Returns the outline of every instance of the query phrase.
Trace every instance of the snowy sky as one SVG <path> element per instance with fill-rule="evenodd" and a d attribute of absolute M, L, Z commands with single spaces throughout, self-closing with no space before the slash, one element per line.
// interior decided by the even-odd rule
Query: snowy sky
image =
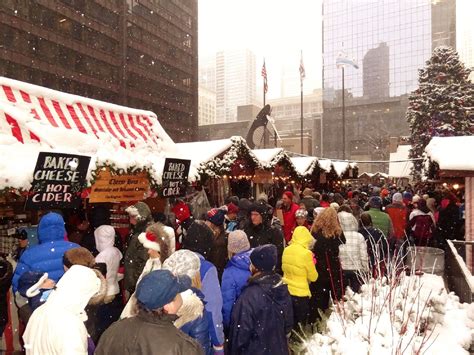
<path fill-rule="evenodd" d="M 293 71 L 296 78 L 299 74 L 300 51 L 303 50 L 304 63 L 306 72 L 305 87 L 305 92 L 310 92 L 314 89 L 321 87 L 322 66 L 321 53 L 322 32 L 321 13 L 321 0 L 199 0 L 199 56 L 202 58 L 214 55 L 219 50 L 228 49 L 249 48 L 257 55 L 257 90 L 263 86 L 260 74 L 264 56 L 265 57 L 268 76 L 269 88 L 268 97 L 273 98 L 280 97 L 280 80 L 283 66 L 288 71 Z M 298 95 L 300 90 L 296 87 L 289 94 Z"/>

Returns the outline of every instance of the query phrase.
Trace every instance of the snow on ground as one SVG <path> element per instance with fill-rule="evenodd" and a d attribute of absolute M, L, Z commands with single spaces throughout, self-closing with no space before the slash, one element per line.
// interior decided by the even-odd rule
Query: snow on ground
<path fill-rule="evenodd" d="M 438 163 L 440 169 L 447 170 L 474 170 L 474 154 L 468 154 L 474 150 L 474 136 L 456 136 L 452 137 L 433 137 L 425 150 L 430 159 Z"/>
<path fill-rule="evenodd" d="M 458 297 L 446 291 L 443 280 L 440 276 L 425 274 L 421 276 L 401 276 L 399 284 L 390 286 L 385 279 L 371 280 L 369 284 L 363 285 L 360 294 L 347 290 L 346 299 L 339 311 L 334 311 L 328 320 L 326 333 L 322 334 L 315 334 L 305 341 L 306 352 L 310 354 L 355 355 L 375 354 L 379 355 L 392 354 L 462 355 L 467 353 L 474 335 L 474 304 L 460 304 Z"/>

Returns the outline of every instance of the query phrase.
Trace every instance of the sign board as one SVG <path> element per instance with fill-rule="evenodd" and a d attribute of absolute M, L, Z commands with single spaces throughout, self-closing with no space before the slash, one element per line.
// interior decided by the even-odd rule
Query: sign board
<path fill-rule="evenodd" d="M 191 161 L 189 160 L 176 159 L 166 158 L 164 166 L 163 174 L 162 179 L 162 196 L 165 197 L 180 196 L 184 196 L 186 192 L 186 188 L 187 184 Z"/>
<path fill-rule="evenodd" d="M 255 183 L 264 184 L 269 184 L 273 183 L 272 173 L 271 171 L 261 170 L 256 170 L 255 173 L 253 180 Z"/>
<path fill-rule="evenodd" d="M 53 209 L 76 208 L 80 206 L 81 202 L 81 193 L 84 186 L 87 172 L 90 161 L 90 157 L 60 153 L 40 152 L 37 161 L 33 176 L 32 186 L 26 204 L 25 209 Z"/>
<path fill-rule="evenodd" d="M 89 198 L 89 203 L 116 202 L 139 201 L 144 199 L 149 189 L 149 182 L 145 172 L 137 173 L 139 174 L 116 175 L 112 175 L 108 169 L 100 171 L 100 172 L 94 184 L 91 188 L 91 192 Z"/>

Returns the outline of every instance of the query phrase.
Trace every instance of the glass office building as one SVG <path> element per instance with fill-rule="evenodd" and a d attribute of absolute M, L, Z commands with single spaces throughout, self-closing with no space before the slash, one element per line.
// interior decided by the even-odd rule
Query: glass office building
<path fill-rule="evenodd" d="M 323 156 L 337 158 L 342 158 L 342 70 L 335 64 L 339 56 L 354 61 L 359 69 L 345 65 L 344 84 L 346 132 L 346 158 L 365 160 L 388 160 L 390 147 L 389 138 L 408 135 L 409 131 L 405 118 L 408 94 L 418 87 L 418 71 L 431 56 L 432 48 L 439 45 L 449 45 L 455 47 L 455 0 L 323 0 Z M 385 170 L 385 165 L 363 167 L 372 170 Z"/>
<path fill-rule="evenodd" d="M 369 1 L 345 0 L 326 0 L 323 6 L 323 21 L 324 32 L 323 37 L 324 89 L 340 90 L 342 85 L 341 70 L 336 67 L 336 60 L 338 56 L 346 56 L 354 61 L 359 65 L 359 69 L 347 68 L 345 72 L 345 89 L 356 98 L 364 95 L 363 87 L 378 87 L 377 75 L 365 79 L 373 82 L 364 82 L 364 74 L 382 67 L 388 68 L 388 77 L 384 76 L 382 85 L 388 85 L 389 91 L 389 96 L 397 96 L 408 93 L 416 88 L 417 84 L 418 69 L 422 67 L 431 54 L 431 0 L 373 0 Z M 380 51 L 374 51 L 384 45 L 389 50 Z M 363 60 L 368 56 L 370 60 Z M 330 95 L 324 99 L 331 99 Z"/>

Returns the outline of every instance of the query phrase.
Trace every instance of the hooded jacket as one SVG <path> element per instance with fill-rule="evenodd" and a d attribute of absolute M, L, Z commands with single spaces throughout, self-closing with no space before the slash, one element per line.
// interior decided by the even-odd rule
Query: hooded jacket
<path fill-rule="evenodd" d="M 131 293 L 134 291 L 139 277 L 148 258 L 147 251 L 138 239 L 138 236 L 145 231 L 148 226 L 152 221 L 151 209 L 143 202 L 138 202 L 137 204 L 126 209 L 128 213 L 135 216 L 137 220 L 137 224 L 133 227 L 132 232 L 128 239 L 126 251 L 124 257 L 124 265 L 125 269 L 124 282 L 124 286 L 127 291 Z"/>
<path fill-rule="evenodd" d="M 73 265 L 65 274 L 58 283 L 55 290 L 51 293 L 46 303 L 34 311 L 25 330 L 23 338 L 27 355 L 40 355 L 44 354 L 53 355 L 72 354 L 87 355 L 87 332 L 84 322 L 87 318 L 84 309 L 90 300 L 100 289 L 101 282 L 97 275 L 92 269 L 79 265 Z"/>
<path fill-rule="evenodd" d="M 184 333 L 188 335 L 200 344 L 205 354 L 210 354 L 212 349 L 210 339 L 207 314 L 204 309 L 203 301 L 191 290 L 188 290 L 180 294 L 182 295 L 183 303 L 177 313 L 178 318 L 173 324 Z"/>
<path fill-rule="evenodd" d="M 282 260 L 283 280 L 288 286 L 289 293 L 293 296 L 302 297 L 310 297 L 311 293 L 309 287 L 309 282 L 315 282 L 318 276 L 315 265 L 313 261 L 313 254 L 309 249 L 314 241 L 314 239 L 306 227 L 297 227 L 294 232 L 291 240 L 291 244 L 284 250 Z"/>
<path fill-rule="evenodd" d="M 209 332 L 211 339 L 212 346 L 222 346 L 225 342 L 222 318 L 222 297 L 221 290 L 217 274 L 217 270 L 215 266 L 204 258 L 202 255 L 198 254 L 201 262 L 200 270 L 201 282 L 202 286 L 201 291 L 204 297 L 205 308 L 209 318 Z"/>
<path fill-rule="evenodd" d="M 264 223 L 257 225 L 252 224 L 250 220 L 244 229 L 244 231 L 247 235 L 250 243 L 251 249 L 263 245 L 268 244 L 272 244 L 277 247 L 278 255 L 278 259 L 277 270 L 281 270 L 281 258 L 283 251 L 283 239 L 284 239 L 282 231 L 274 227 L 270 227 Z"/>
<path fill-rule="evenodd" d="M 349 271 L 369 271 L 368 259 L 367 244 L 363 235 L 358 232 L 358 222 L 352 214 L 347 212 L 339 212 L 338 217 L 347 243 L 339 245 L 339 256 L 341 264 L 343 270 Z"/>
<path fill-rule="evenodd" d="M 123 354 L 146 355 L 152 354 L 169 355 L 191 355 L 204 354 L 200 345 L 173 325 L 173 321 L 177 319 L 175 315 L 168 315 L 158 316 L 151 313 L 147 313 L 140 311 L 136 317 L 124 319 L 114 323 L 103 334 L 95 351 L 95 355 Z"/>
<path fill-rule="evenodd" d="M 227 328 L 230 324 L 231 314 L 234 304 L 240 295 L 243 288 L 246 284 L 251 274 L 250 271 L 250 256 L 251 250 L 242 252 L 235 255 L 229 260 L 225 268 L 222 279 L 222 285 L 221 289 L 222 293 L 223 305 L 222 309 L 224 326 Z"/>
<path fill-rule="evenodd" d="M 97 263 L 105 263 L 107 266 L 107 272 L 106 276 L 107 284 L 107 296 L 113 296 L 119 293 L 120 291 L 118 280 L 118 271 L 122 257 L 122 254 L 118 248 L 114 247 L 115 237 L 115 232 L 112 226 L 100 226 L 95 233 L 95 239 L 96 247 L 99 252 L 95 259 Z M 106 229 L 111 229 L 110 233 L 106 233 Z M 104 233 L 100 233 L 103 229 Z"/>
<path fill-rule="evenodd" d="M 18 281 L 22 274 L 27 271 L 34 271 L 48 273 L 49 278 L 56 282 L 64 275 L 63 262 L 63 256 L 66 251 L 70 249 L 79 247 L 79 245 L 64 240 L 66 232 L 62 216 L 56 213 L 51 212 L 43 216 L 38 225 L 38 233 L 39 245 L 34 246 L 27 248 L 21 257 L 17 265 L 13 278 L 13 291 L 16 292 L 18 287 Z"/>
<path fill-rule="evenodd" d="M 295 214 L 299 207 L 296 203 L 292 203 L 290 207 L 287 209 L 283 208 L 283 221 L 284 219 L 283 231 L 285 240 L 288 242 L 291 240 L 293 232 L 296 226 L 296 218 Z"/>
<path fill-rule="evenodd" d="M 285 355 L 289 354 L 287 339 L 286 335 L 291 331 L 293 324 L 293 312 L 290 294 L 287 287 L 277 273 L 262 273 L 251 278 L 238 299 L 232 312 L 229 339 L 229 354 L 258 354 Z"/>

